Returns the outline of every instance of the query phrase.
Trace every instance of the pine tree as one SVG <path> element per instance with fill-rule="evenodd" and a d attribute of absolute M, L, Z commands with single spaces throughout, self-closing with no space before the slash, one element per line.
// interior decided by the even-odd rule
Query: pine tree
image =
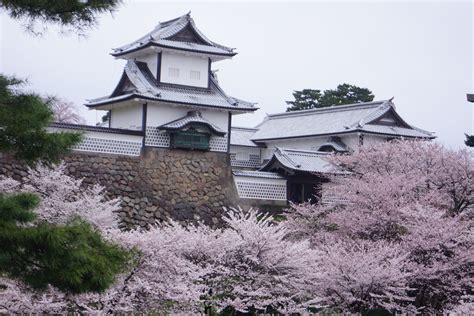
<path fill-rule="evenodd" d="M 20 89 L 24 83 L 24 81 L 11 77 L 6 77 L 0 74 L 0 152 L 5 152 L 13 154 L 15 158 L 23 160 L 30 164 L 38 161 L 55 162 L 59 160 L 61 155 L 82 138 L 79 134 L 71 133 L 48 133 L 47 128 L 53 120 L 54 115 L 49 106 L 38 95 L 31 93 L 25 93 Z"/>
<path fill-rule="evenodd" d="M 322 95 L 320 90 L 308 89 L 304 89 L 300 91 L 294 91 L 293 93 L 294 101 L 286 101 L 287 104 L 291 105 L 291 107 L 288 107 L 286 111 L 288 112 L 293 111 L 310 109 L 319 107 L 319 101 Z"/>
<path fill-rule="evenodd" d="M 18 19 L 22 19 L 27 21 L 26 28 L 31 32 L 35 34 L 40 34 L 43 32 L 37 30 L 36 23 L 41 22 L 44 24 L 55 24 L 79 34 L 80 35 L 97 24 L 98 14 L 115 11 L 121 2 L 121 0 L 57 0 L 53 1 L 47 0 L 0 0 L 0 9 L 7 12 L 11 18 Z"/>
<path fill-rule="evenodd" d="M 101 292 L 108 288 L 115 280 L 115 275 L 123 270 L 123 264 L 127 259 L 127 252 L 121 248 L 106 241 L 101 237 L 100 233 L 89 224 L 79 219 L 75 219 L 64 225 L 55 225 L 44 222 L 37 225 L 30 225 L 36 217 L 32 210 L 39 205 L 39 198 L 30 192 L 11 195 L 0 195 L 0 257 L 0 273 L 21 280 L 34 288 L 45 289 L 49 284 L 65 292 L 77 293 L 88 292 Z"/>
<path fill-rule="evenodd" d="M 44 288 L 51 285 L 63 291 L 75 293 L 103 291 L 113 283 L 116 275 L 122 270 L 127 260 L 127 251 L 103 239 L 98 229 L 79 219 L 73 219 L 61 225 L 36 219 L 34 208 L 38 206 L 39 198 L 31 193 L 17 193 L 2 189 L 0 195 L 0 275 L 22 281 L 34 288 Z M 14 78 L 7 78 L 0 75 L 0 152 L 11 154 L 16 158 L 31 165 L 39 161 L 49 164 L 56 161 L 81 139 L 81 135 L 70 133 L 48 133 L 47 128 L 53 119 L 53 113 L 48 105 L 38 95 L 23 92 L 19 87 L 23 82 Z"/>
<path fill-rule="evenodd" d="M 465 134 L 466 138 L 465 143 L 465 145 L 470 147 L 474 147 L 474 135 L 471 135 Z"/>
<path fill-rule="evenodd" d="M 286 109 L 287 112 L 307 109 L 318 108 L 364 102 L 369 102 L 374 99 L 374 95 L 369 89 L 357 87 L 357 86 L 344 83 L 345 84 L 338 85 L 336 89 L 332 90 L 326 90 L 321 93 L 321 90 L 308 89 L 304 89 L 300 91 L 294 91 L 293 96 L 295 100 L 293 101 L 286 101 L 287 105 L 292 105 Z"/>

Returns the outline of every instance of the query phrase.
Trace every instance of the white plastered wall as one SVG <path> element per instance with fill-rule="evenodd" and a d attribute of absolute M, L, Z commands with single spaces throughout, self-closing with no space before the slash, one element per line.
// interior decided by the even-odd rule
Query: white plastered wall
<path fill-rule="evenodd" d="M 158 54 L 156 53 L 152 53 L 154 54 L 150 54 L 142 56 L 136 58 L 137 61 L 145 62 L 147 65 L 150 71 L 153 75 L 156 80 L 157 76 L 157 62 Z"/>
<path fill-rule="evenodd" d="M 358 151 L 359 145 L 359 135 L 357 134 L 349 134 L 341 137 L 341 140 L 351 149 L 356 152 Z"/>
<path fill-rule="evenodd" d="M 180 54 L 172 54 L 163 52 L 161 57 L 160 76 L 160 82 L 169 83 L 207 88 L 208 86 L 208 59 L 204 57 L 194 56 L 188 56 Z M 194 77 L 194 80 L 191 76 L 191 71 L 195 74 L 199 74 L 198 78 Z M 178 74 L 173 70 L 169 69 L 178 69 Z"/>
<path fill-rule="evenodd" d="M 142 127 L 142 111 L 143 107 L 139 104 L 134 104 L 129 106 L 113 108 L 111 111 L 111 127 L 114 128 L 130 129 L 135 130 L 140 130 Z"/>
<path fill-rule="evenodd" d="M 389 136 L 377 135 L 371 135 L 365 134 L 364 137 L 363 144 L 366 145 L 374 145 L 374 144 L 387 141 L 390 137 Z"/>
<path fill-rule="evenodd" d="M 230 148 L 230 153 L 240 153 L 238 152 L 246 153 L 250 155 L 256 155 L 260 156 L 260 151 L 261 149 L 257 147 L 249 147 L 243 146 L 231 145 Z"/>
<path fill-rule="evenodd" d="M 271 158 L 276 147 L 293 149 L 308 150 L 315 150 L 319 149 L 319 146 L 326 142 L 329 137 L 325 136 L 326 137 L 321 137 L 301 138 L 293 139 L 277 140 L 265 142 L 267 148 L 262 149 L 262 161 L 266 160 Z"/>
<path fill-rule="evenodd" d="M 255 147 L 251 147 L 231 145 L 229 150 L 231 162 L 232 167 L 245 168 L 257 168 L 261 165 L 260 148 Z"/>

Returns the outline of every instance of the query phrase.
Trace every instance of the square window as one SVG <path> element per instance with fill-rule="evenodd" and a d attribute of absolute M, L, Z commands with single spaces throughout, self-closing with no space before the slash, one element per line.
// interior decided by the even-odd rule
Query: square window
<path fill-rule="evenodd" d="M 177 77 L 175 78 L 179 77 L 179 70 L 178 68 L 174 68 L 170 67 L 169 70 L 169 77 Z"/>
<path fill-rule="evenodd" d="M 200 80 L 200 71 L 196 71 L 192 70 L 190 72 L 190 79 L 195 80 Z"/>

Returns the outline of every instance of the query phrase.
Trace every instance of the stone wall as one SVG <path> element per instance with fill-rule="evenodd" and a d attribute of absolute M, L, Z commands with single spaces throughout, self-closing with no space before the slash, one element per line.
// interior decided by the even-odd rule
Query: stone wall
<path fill-rule="evenodd" d="M 222 224 L 221 218 L 224 206 L 233 206 L 238 202 L 237 194 L 232 176 L 229 156 L 225 153 L 176 150 L 146 147 L 140 157 L 129 157 L 125 156 L 74 152 L 65 157 L 69 174 L 75 177 L 84 178 L 84 184 L 101 184 L 105 187 L 110 197 L 122 197 L 122 208 L 119 214 L 124 225 L 128 227 L 141 226 L 171 218 L 184 224 L 191 222 L 202 221 L 207 224 L 217 226 Z M 0 161 L 0 173 L 19 179 L 26 174 L 22 165 L 4 156 Z"/>

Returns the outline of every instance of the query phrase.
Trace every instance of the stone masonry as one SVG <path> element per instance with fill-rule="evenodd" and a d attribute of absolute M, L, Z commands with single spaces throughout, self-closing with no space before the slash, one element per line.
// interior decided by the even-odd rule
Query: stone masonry
<path fill-rule="evenodd" d="M 146 147 L 140 157 L 135 157 L 79 152 L 72 153 L 64 157 L 69 174 L 78 178 L 84 178 L 84 183 L 88 185 L 97 183 L 103 185 L 111 198 L 120 197 L 122 201 L 122 207 L 119 214 L 123 225 L 127 227 L 145 226 L 171 218 L 183 224 L 200 221 L 213 226 L 220 226 L 224 206 L 235 206 L 238 200 L 232 176 L 229 156 L 225 153 L 177 150 Z M 0 161 L 0 173 L 18 179 L 26 175 L 24 167 L 10 159 L 3 157 Z"/>

